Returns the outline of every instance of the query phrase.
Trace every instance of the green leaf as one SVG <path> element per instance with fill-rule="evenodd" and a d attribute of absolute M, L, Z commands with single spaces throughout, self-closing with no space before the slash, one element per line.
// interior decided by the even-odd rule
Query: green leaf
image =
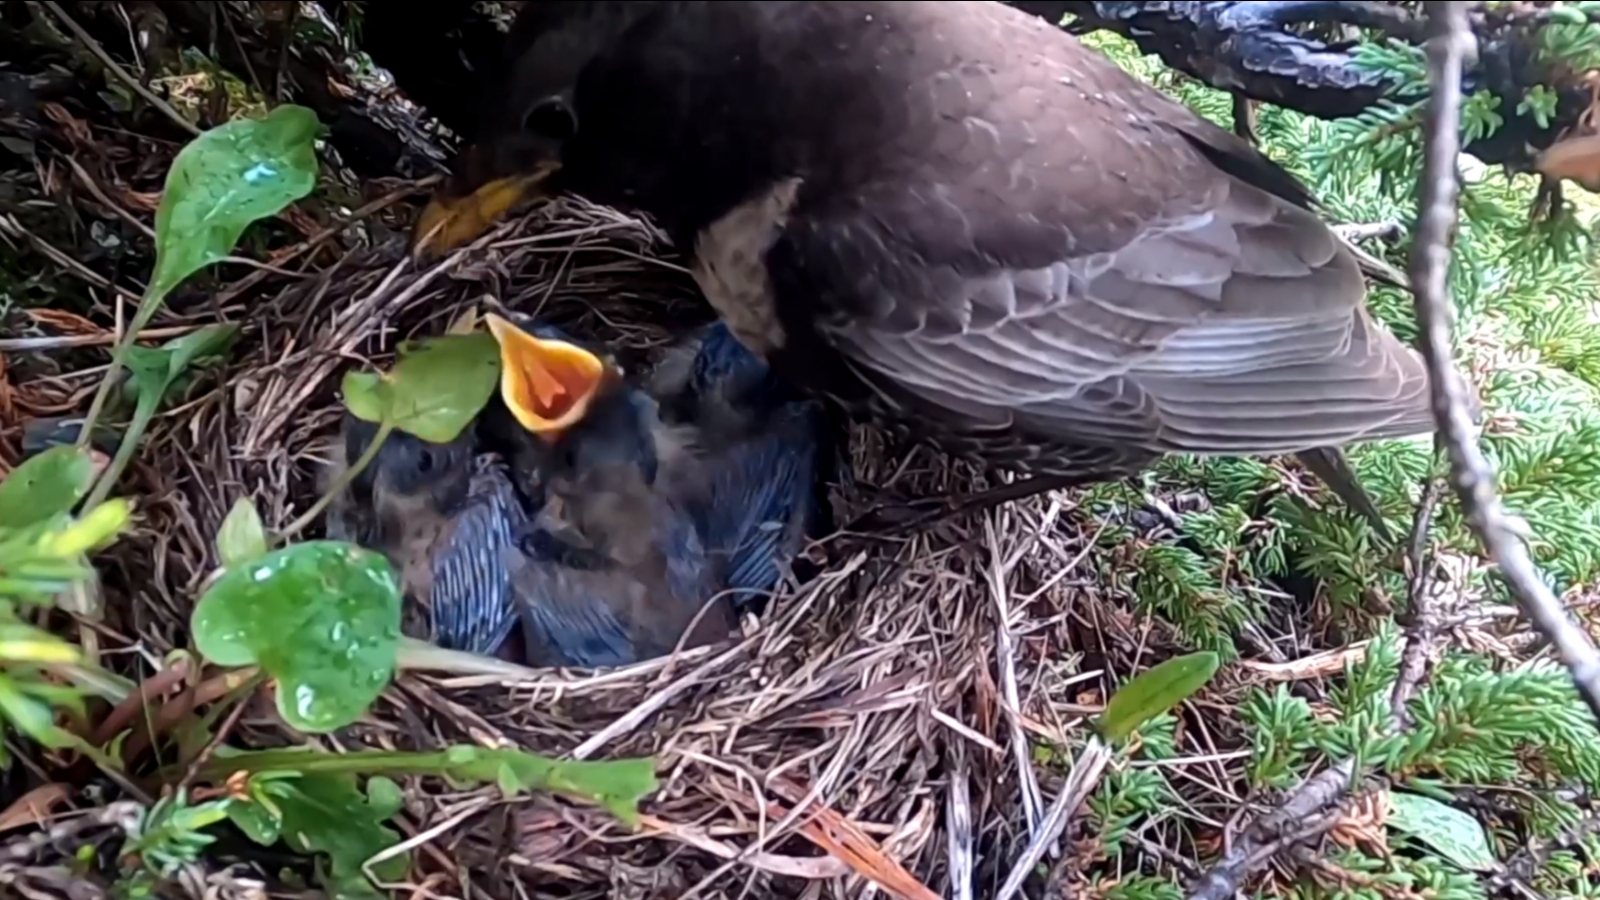
<path fill-rule="evenodd" d="M 313 190 L 319 169 L 314 146 L 319 124 L 309 108 L 286 104 L 272 110 L 264 119 L 240 119 L 206 131 L 182 148 L 171 166 L 155 221 L 157 260 L 148 293 L 162 297 L 195 272 L 230 255 L 248 224 L 274 215 Z"/>
<path fill-rule="evenodd" d="M 0 528 L 24 528 L 70 511 L 89 489 L 94 477 L 92 459 L 86 450 L 71 446 L 58 446 L 42 452 L 18 466 L 0 485 Z"/>
<path fill-rule="evenodd" d="M 327 877 L 336 884 L 364 878 L 362 867 L 367 860 L 399 842 L 400 834 L 383 823 L 398 810 L 388 805 L 374 806 L 360 789 L 355 778 L 347 775 L 308 774 L 291 780 L 276 781 L 270 788 L 281 812 L 281 833 L 286 843 L 299 852 L 325 854 L 328 860 Z M 374 872 L 382 881 L 391 882 L 404 879 L 411 863 L 407 854 L 400 854 L 377 865 Z"/>
<path fill-rule="evenodd" d="M 445 751 L 448 767 L 444 774 L 455 779 L 497 784 L 507 795 L 530 790 L 557 792 L 588 799 L 600 804 L 629 825 L 637 823 L 637 804 L 656 790 L 655 761 L 649 758 L 608 761 L 584 761 L 558 760 L 514 750 L 456 746 Z"/>
<path fill-rule="evenodd" d="M 280 548 L 243 567 L 229 569 L 203 594 L 193 614 L 192 630 L 197 648 L 212 663 L 227 666 L 259 665 L 277 681 L 277 707 L 286 722 L 304 732 L 327 732 L 355 722 L 392 679 L 400 631 L 401 589 L 397 576 L 384 556 L 341 541 L 315 541 Z"/>
<path fill-rule="evenodd" d="M 249 498 L 241 497 L 235 503 L 221 525 L 216 540 L 216 545 L 220 561 L 224 568 L 233 568 L 264 556 L 269 549 L 263 523 L 255 506 Z"/>
<path fill-rule="evenodd" d="M 1167 660 L 1128 682 L 1112 696 L 1099 720 L 1099 731 L 1108 742 L 1117 742 L 1129 736 L 1147 721 L 1168 711 L 1204 687 L 1215 674 L 1220 664 L 1220 657 L 1213 651 L 1203 651 Z"/>
<path fill-rule="evenodd" d="M 126 499 L 116 498 L 97 506 L 74 522 L 51 534 L 41 543 L 41 547 L 60 558 L 72 558 L 100 547 L 104 545 L 123 531 L 131 519 L 133 506 Z"/>
<path fill-rule="evenodd" d="M 157 348 L 133 346 L 128 349 L 127 365 L 130 371 L 132 389 L 141 401 L 159 403 L 173 383 L 197 360 L 225 354 L 238 335 L 237 325 L 220 324 L 207 327 L 167 342 Z"/>
<path fill-rule="evenodd" d="M 1389 798 L 1388 827 L 1425 843 L 1462 868 L 1475 871 L 1493 870 L 1498 864 L 1482 825 L 1470 814 L 1434 799 L 1418 794 L 1391 792 Z"/>
<path fill-rule="evenodd" d="M 453 441 L 484 408 L 498 384 L 501 363 L 498 344 L 490 334 L 448 334 L 429 338 L 403 348 L 394 369 L 385 374 L 348 373 L 342 383 L 345 406 L 355 416 L 369 422 L 387 422 L 404 431 L 436 444 Z"/>
<path fill-rule="evenodd" d="M 281 815 L 275 815 L 274 811 L 258 803 L 244 800 L 236 800 L 228 806 L 228 814 L 230 821 L 250 839 L 263 846 L 270 846 L 280 840 L 282 826 Z"/>

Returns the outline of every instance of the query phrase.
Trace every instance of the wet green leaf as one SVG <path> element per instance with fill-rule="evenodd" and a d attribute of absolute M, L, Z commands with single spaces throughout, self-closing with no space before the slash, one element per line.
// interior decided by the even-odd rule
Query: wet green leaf
<path fill-rule="evenodd" d="M 403 348 L 394 369 L 380 375 L 358 372 L 347 373 L 342 384 L 345 406 L 355 416 L 369 422 L 388 422 L 406 432 L 435 443 L 452 442 L 485 407 L 498 383 L 501 368 L 498 343 L 487 333 L 443 335 L 429 338 Z"/>
<path fill-rule="evenodd" d="M 58 446 L 45 451 L 24 462 L 11 472 L 0 485 L 0 527 L 11 529 L 27 527 L 70 511 L 88 491 L 94 476 L 92 460 L 86 450 L 71 446 Z"/>
<path fill-rule="evenodd" d="M 270 846 L 278 841 L 281 836 L 282 820 L 273 810 L 256 802 L 244 800 L 236 800 L 228 806 L 228 818 L 250 839 L 264 846 Z"/>
<path fill-rule="evenodd" d="M 293 202 L 308 195 L 315 186 L 319 166 L 314 147 L 319 125 L 314 112 L 302 106 L 282 105 L 262 119 L 236 120 L 206 131 L 182 148 L 171 166 L 156 219 L 157 262 L 148 293 L 162 297 L 195 272 L 230 255 L 247 225 L 278 213 Z"/>
<path fill-rule="evenodd" d="M 1388 827 L 1425 843 L 1462 868 L 1475 871 L 1493 870 L 1498 864 L 1481 823 L 1468 813 L 1429 797 L 1411 793 L 1391 792 L 1388 799 L 1389 806 Z"/>
<path fill-rule="evenodd" d="M 305 732 L 325 732 L 348 725 L 360 716 L 392 679 L 400 631 L 401 591 L 397 575 L 383 556 L 345 542 L 315 541 L 280 548 L 247 565 L 227 570 L 204 594 L 193 613 L 192 630 L 198 650 L 213 663 L 226 666 L 260 665 L 277 683 L 277 707 L 286 722 Z"/>
<path fill-rule="evenodd" d="M 1220 658 L 1215 652 L 1203 651 L 1167 660 L 1138 676 L 1119 689 L 1111 698 L 1099 720 L 1099 731 L 1108 742 L 1116 742 L 1126 738 L 1149 720 L 1170 710 L 1205 686 L 1216 672 L 1220 664 Z"/>
<path fill-rule="evenodd" d="M 264 556 L 269 548 L 263 523 L 254 504 L 249 498 L 241 497 L 235 502 L 219 529 L 216 542 L 219 558 L 224 568 L 233 568 Z"/>

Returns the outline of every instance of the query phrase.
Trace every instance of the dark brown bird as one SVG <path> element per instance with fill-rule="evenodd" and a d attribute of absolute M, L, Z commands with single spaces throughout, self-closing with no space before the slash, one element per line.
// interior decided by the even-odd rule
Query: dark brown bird
<path fill-rule="evenodd" d="M 1131 474 L 1166 453 L 1229 455 L 1292 453 L 1430 430 L 1427 378 L 1420 360 L 1368 314 L 1359 256 L 1319 218 L 1306 188 L 1251 146 L 1132 77 L 1047 22 L 994 2 L 708 2 L 546 2 L 526 5 L 510 36 L 512 82 L 448 185 L 419 221 L 418 250 L 429 253 L 464 243 L 524 194 L 569 192 L 652 215 L 693 258 L 694 277 L 730 329 L 782 377 L 967 459 L 1044 475 L 989 499 Z"/>
<path fill-rule="evenodd" d="M 487 321 L 503 350 L 502 398 L 527 439 L 513 441 L 513 469 L 533 473 L 538 492 L 533 519 L 520 533 L 508 567 L 519 609 L 529 665 L 619 666 L 668 654 L 680 643 L 691 648 L 726 638 L 734 625 L 729 597 L 722 593 L 726 564 L 709 552 L 702 535 L 705 509 L 714 498 L 713 479 L 686 430 L 662 424 L 654 400 L 627 381 L 611 361 L 548 329 L 527 329 L 497 316 Z"/>
<path fill-rule="evenodd" d="M 528 516 L 502 464 L 494 456 L 478 452 L 475 430 L 469 429 L 453 443 L 435 444 L 397 430 L 390 433 L 374 458 L 330 509 L 325 528 L 330 539 L 350 541 L 385 554 L 400 575 L 406 597 L 425 611 L 434 642 L 445 648 L 491 655 L 504 643 L 517 621 L 512 600 L 512 582 L 506 567 L 507 554 Z M 377 434 L 378 426 L 346 414 L 342 429 L 346 466 L 360 458 Z"/>

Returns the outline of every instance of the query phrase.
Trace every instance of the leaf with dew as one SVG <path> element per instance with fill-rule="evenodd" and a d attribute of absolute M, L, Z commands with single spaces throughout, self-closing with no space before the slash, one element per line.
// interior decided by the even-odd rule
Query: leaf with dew
<path fill-rule="evenodd" d="M 317 733 L 344 727 L 357 719 L 393 678 L 400 632 L 401 588 L 397 575 L 383 555 L 349 544 L 332 541 L 314 541 L 282 547 L 240 567 L 227 569 L 208 589 L 197 604 L 191 623 L 196 646 L 209 661 L 224 666 L 258 665 L 276 681 L 277 708 L 285 721 L 298 730 Z"/>

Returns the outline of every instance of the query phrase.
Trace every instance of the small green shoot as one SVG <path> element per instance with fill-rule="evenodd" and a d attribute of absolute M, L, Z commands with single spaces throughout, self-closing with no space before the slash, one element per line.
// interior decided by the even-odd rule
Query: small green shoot
<path fill-rule="evenodd" d="M 172 386 L 191 364 L 199 360 L 224 354 L 231 346 L 238 333 L 237 326 L 222 324 L 207 327 L 167 342 L 158 348 L 128 347 L 126 362 L 130 375 L 130 386 L 135 399 L 132 417 L 121 438 L 111 463 L 94 488 L 87 505 L 92 508 L 102 500 L 136 453 L 139 443 Z"/>
<path fill-rule="evenodd" d="M 603 761 L 557 760 L 517 750 L 459 746 L 438 752 L 355 751 L 333 755 L 307 749 L 220 753 L 202 769 L 205 778 L 221 781 L 236 773 L 297 772 L 303 774 L 383 774 L 393 776 L 428 775 L 446 778 L 456 784 L 497 784 L 507 796 L 533 791 L 555 792 L 598 804 L 629 825 L 637 823 L 637 804 L 657 789 L 654 759 L 644 758 Z"/>
<path fill-rule="evenodd" d="M 241 497 L 235 502 L 220 527 L 216 540 L 216 547 L 219 559 L 224 568 L 235 568 L 265 556 L 269 549 L 264 526 L 256 506 L 249 498 Z"/>
<path fill-rule="evenodd" d="M 262 119 L 240 119 L 206 131 L 180 150 L 169 172 L 155 222 L 157 261 L 147 291 L 115 350 L 108 369 L 91 404 L 82 429 L 80 444 L 85 446 L 124 368 L 134 361 L 137 339 L 172 290 L 198 270 L 227 258 L 250 223 L 275 215 L 312 191 L 319 171 L 314 145 L 319 126 L 314 111 L 300 106 L 282 105 Z M 87 500 L 91 507 L 106 497 L 122 468 L 113 462 Z M 130 459 L 139 436 L 132 428 L 123 437 L 116 458 Z M 173 368 L 181 348 L 169 346 Z"/>
<path fill-rule="evenodd" d="M 490 334 L 454 332 L 402 345 L 395 366 L 388 372 L 348 372 L 341 382 L 345 408 L 358 419 L 379 424 L 379 430 L 359 460 L 354 461 L 316 503 L 278 534 L 285 540 L 313 523 L 327 507 L 371 462 L 391 432 L 397 428 L 432 443 L 447 443 L 456 439 L 486 406 L 498 383 L 501 366 L 497 343 Z"/>
<path fill-rule="evenodd" d="M 342 542 L 316 541 L 282 547 L 244 566 L 225 570 L 199 600 L 191 622 L 196 647 L 211 663 L 226 666 L 258 665 L 276 680 L 277 711 L 294 728 L 315 734 L 352 724 L 388 685 L 393 675 L 400 632 L 401 588 L 394 570 L 382 555 Z"/>
<path fill-rule="evenodd" d="M 1167 660 L 1134 678 L 1113 695 L 1099 719 L 1098 729 L 1109 744 L 1124 740 L 1148 721 L 1172 709 L 1205 686 L 1215 674 L 1220 664 L 1220 657 L 1213 651 L 1202 651 Z"/>

